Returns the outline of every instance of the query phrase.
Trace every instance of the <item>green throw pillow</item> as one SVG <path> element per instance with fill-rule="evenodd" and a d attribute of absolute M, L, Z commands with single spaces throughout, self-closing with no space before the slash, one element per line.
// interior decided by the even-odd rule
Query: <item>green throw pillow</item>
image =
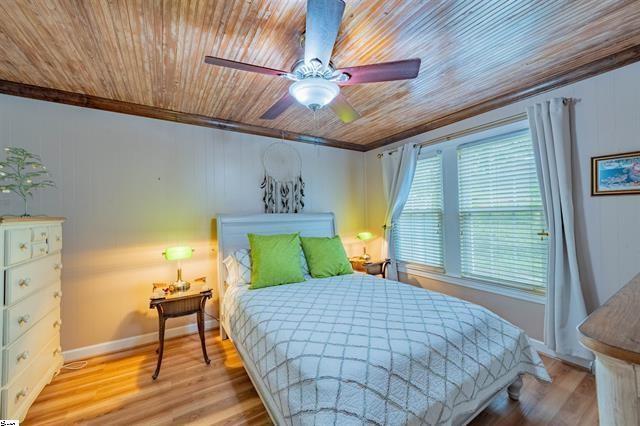
<path fill-rule="evenodd" d="M 324 278 L 339 275 L 352 274 L 353 270 L 345 252 L 343 245 L 339 236 L 331 237 L 301 237 L 302 246 L 309 268 L 311 276 L 315 278 Z"/>
<path fill-rule="evenodd" d="M 284 284 L 300 282 L 304 281 L 303 273 L 300 259 L 301 253 L 301 246 L 299 234 L 262 235 L 248 234 L 248 238 L 250 246 L 251 267 L 252 269 L 250 289 L 254 289 Z"/>

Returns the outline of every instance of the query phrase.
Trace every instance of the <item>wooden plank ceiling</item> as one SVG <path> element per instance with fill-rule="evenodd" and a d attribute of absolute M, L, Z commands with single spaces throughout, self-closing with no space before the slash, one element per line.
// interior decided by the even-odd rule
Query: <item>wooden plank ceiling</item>
<path fill-rule="evenodd" d="M 348 0 L 332 61 L 339 67 L 419 57 L 423 61 L 419 77 L 413 81 L 380 83 L 342 88 L 343 92 L 363 117 L 352 124 L 342 124 L 327 108 L 316 115 L 297 104 L 275 121 L 258 119 L 288 88 L 288 80 L 220 68 L 202 63 L 207 54 L 288 71 L 302 52 L 297 41 L 305 26 L 305 0 L 121 0 L 1 0 L 0 9 L 0 79 L 232 121 L 325 138 L 371 148 L 426 129 L 434 123 L 513 93 L 521 92 L 632 48 L 632 60 L 637 60 L 640 43 L 640 0 L 601 0 L 415 0 Z"/>

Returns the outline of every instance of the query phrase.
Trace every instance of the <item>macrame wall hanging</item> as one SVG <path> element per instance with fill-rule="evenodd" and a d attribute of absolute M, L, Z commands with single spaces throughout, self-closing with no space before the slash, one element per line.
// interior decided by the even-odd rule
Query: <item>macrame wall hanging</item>
<path fill-rule="evenodd" d="M 304 208 L 304 183 L 301 172 L 301 159 L 297 150 L 283 142 L 275 142 L 265 150 L 263 157 L 263 164 L 265 173 L 261 188 L 263 192 L 264 213 L 300 213 Z"/>

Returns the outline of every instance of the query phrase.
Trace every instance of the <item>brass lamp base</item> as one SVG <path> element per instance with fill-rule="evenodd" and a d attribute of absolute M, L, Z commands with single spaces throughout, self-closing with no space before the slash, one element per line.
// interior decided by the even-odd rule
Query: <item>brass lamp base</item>
<path fill-rule="evenodd" d="M 176 291 L 185 291 L 190 289 L 190 283 L 185 281 L 177 281 L 173 283 L 173 285 Z"/>
<path fill-rule="evenodd" d="M 177 278 L 176 282 L 172 283 L 176 291 L 184 291 L 189 290 L 190 286 L 190 283 L 182 280 L 182 269 L 180 266 L 177 271 Z"/>
<path fill-rule="evenodd" d="M 369 260 L 371 259 L 370 255 L 368 255 L 366 251 L 366 247 L 363 247 L 363 253 L 360 257 L 361 260 L 365 262 L 371 261 Z"/>

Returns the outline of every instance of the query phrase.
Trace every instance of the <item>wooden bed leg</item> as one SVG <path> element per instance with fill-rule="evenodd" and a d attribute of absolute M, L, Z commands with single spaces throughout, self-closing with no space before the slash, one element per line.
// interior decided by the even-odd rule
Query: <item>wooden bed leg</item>
<path fill-rule="evenodd" d="M 522 375 L 518 375 L 517 377 L 511 385 L 509 385 L 507 389 L 508 395 L 511 400 L 518 401 L 520 396 L 520 392 L 523 385 Z"/>

